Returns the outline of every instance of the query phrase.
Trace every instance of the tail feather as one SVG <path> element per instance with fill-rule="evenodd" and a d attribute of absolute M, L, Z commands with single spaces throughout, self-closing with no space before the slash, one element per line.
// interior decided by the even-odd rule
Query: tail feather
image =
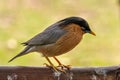
<path fill-rule="evenodd" d="M 12 61 L 18 57 L 22 56 L 30 52 L 30 50 L 28 50 L 32 47 L 31 46 L 27 46 L 24 50 L 14 57 L 8 61 L 8 63 Z"/>

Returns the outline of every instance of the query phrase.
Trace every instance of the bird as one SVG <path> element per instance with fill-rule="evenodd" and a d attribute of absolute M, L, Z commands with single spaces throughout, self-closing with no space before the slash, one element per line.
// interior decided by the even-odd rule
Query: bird
<path fill-rule="evenodd" d="M 63 68 L 64 67 L 69 68 L 68 64 L 67 66 L 62 64 L 56 57 L 57 56 L 64 54 L 70 51 L 74 48 L 80 43 L 82 39 L 84 34 L 89 33 L 95 36 L 96 35 L 90 28 L 88 23 L 84 18 L 75 16 L 70 16 L 72 17 L 68 17 L 56 22 L 57 23 L 55 23 L 51 25 L 42 32 L 36 35 L 32 38 L 30 40 L 26 40 L 28 41 L 21 43 L 26 47 L 21 52 L 7 62 L 10 62 L 19 57 L 27 54 L 33 52 L 37 52 L 41 54 L 42 54 L 42 56 L 46 58 L 46 59 L 49 63 L 49 65 L 45 63 L 48 66 L 50 66 L 54 69 L 52 70 L 59 71 L 64 71 L 58 68 L 58 67 L 54 65 L 50 59 L 50 57 L 51 57 L 56 60 L 56 62 L 59 64 L 57 65 Z"/>

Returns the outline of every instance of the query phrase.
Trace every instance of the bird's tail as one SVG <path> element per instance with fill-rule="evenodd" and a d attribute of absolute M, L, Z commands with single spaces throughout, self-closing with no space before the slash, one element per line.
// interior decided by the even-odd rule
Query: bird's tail
<path fill-rule="evenodd" d="M 18 57 L 22 56 L 30 52 L 30 50 L 31 46 L 27 46 L 24 50 L 14 57 L 8 61 L 8 63 L 12 61 Z"/>

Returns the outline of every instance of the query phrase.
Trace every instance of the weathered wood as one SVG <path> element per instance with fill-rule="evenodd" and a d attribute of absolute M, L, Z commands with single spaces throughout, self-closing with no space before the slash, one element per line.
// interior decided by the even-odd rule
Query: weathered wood
<path fill-rule="evenodd" d="M 77 68 L 72 68 L 68 71 L 66 71 L 67 73 L 65 74 L 60 72 L 58 73 L 59 72 L 54 72 L 54 71 L 48 68 L 44 67 L 32 67 L 16 66 L 1 66 L 0 69 L 0 80 L 120 80 L 120 66 L 116 66 L 104 67 L 93 67 L 79 68 L 81 67 Z"/>

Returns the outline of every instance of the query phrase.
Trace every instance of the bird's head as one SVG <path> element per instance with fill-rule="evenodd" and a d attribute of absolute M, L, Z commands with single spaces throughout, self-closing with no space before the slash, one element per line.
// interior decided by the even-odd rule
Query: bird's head
<path fill-rule="evenodd" d="M 63 23 L 62 25 L 66 25 L 72 23 L 76 24 L 80 26 L 84 33 L 89 33 L 95 36 L 96 35 L 90 28 L 88 22 L 84 19 L 80 17 L 69 17 L 67 18 L 66 18 L 60 21 L 60 22 L 64 22 Z"/>

